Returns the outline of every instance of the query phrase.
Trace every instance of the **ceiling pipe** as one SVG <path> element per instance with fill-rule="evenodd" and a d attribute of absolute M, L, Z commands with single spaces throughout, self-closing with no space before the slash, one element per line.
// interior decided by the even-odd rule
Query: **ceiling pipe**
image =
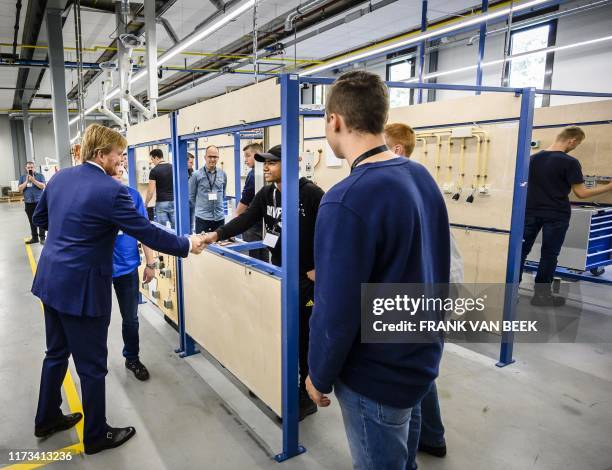
<path fill-rule="evenodd" d="M 17 47 L 19 28 L 20 20 L 20 16 L 22 5 L 22 0 L 17 0 L 16 5 L 16 13 L 15 18 L 14 33 L 13 48 L 12 53 L 13 57 L 17 57 L 16 53 Z"/>
<path fill-rule="evenodd" d="M 326 0 L 312 0 L 302 5 L 299 6 L 294 10 L 288 14 L 285 20 L 284 27 L 284 31 L 289 32 L 294 29 L 294 23 L 296 19 L 308 13 L 327 2 Z"/>
<path fill-rule="evenodd" d="M 247 0 L 235 5 L 237 6 L 219 16 L 212 15 L 214 19 L 209 23 L 204 24 L 163 54 L 158 57 L 158 64 L 162 65 L 197 42 L 209 36 L 240 16 L 252 7 L 254 0 Z M 140 70 L 138 73 L 134 74 L 130 81 L 132 83 L 144 78 L 147 74 L 146 70 Z M 108 100 L 120 94 L 122 87 L 116 87 L 108 93 L 105 98 Z M 98 109 L 102 103 L 98 101 L 84 113 L 88 114 Z M 79 117 L 71 119 L 70 124 L 74 124 Z"/>
<path fill-rule="evenodd" d="M 136 106 L 147 118 L 150 114 L 153 117 L 157 117 L 158 82 L 157 65 L 157 41 L 155 15 L 155 6 L 154 2 L 145 2 L 145 15 L 146 45 L 146 65 L 148 77 L 147 88 L 147 92 L 149 103 L 149 109 L 144 111 L 137 105 L 134 104 L 134 100 L 140 105 L 136 99 L 129 101 Z"/>

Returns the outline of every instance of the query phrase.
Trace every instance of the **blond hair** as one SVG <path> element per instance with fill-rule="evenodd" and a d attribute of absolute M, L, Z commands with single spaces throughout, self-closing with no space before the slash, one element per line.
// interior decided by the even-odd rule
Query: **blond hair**
<path fill-rule="evenodd" d="M 576 139 L 580 141 L 584 140 L 586 136 L 585 132 L 578 126 L 570 126 L 565 128 L 557 135 L 556 140 L 559 141 L 567 141 L 572 139 Z"/>
<path fill-rule="evenodd" d="M 392 147 L 399 144 L 403 146 L 405 151 L 406 157 L 410 157 L 414 149 L 416 142 L 416 137 L 412 128 L 406 124 L 400 123 L 393 123 L 385 126 L 384 131 L 385 137 L 389 147 Z"/>
<path fill-rule="evenodd" d="M 119 133 L 107 127 L 97 124 L 91 124 L 86 129 L 83 136 L 81 148 L 81 158 L 83 162 L 93 160 L 99 151 L 103 154 L 108 154 L 114 149 L 124 150 L 127 146 L 127 140 Z"/>

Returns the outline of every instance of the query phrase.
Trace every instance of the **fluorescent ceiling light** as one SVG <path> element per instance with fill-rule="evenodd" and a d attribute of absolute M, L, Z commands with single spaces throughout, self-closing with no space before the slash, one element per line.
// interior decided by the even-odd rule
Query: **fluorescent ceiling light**
<path fill-rule="evenodd" d="M 248 0 L 224 15 L 217 21 L 212 24 L 208 27 L 194 32 L 184 40 L 175 45 L 174 47 L 167 51 L 158 58 L 158 65 L 162 65 L 197 42 L 209 36 L 253 7 L 255 0 Z M 147 76 L 147 69 L 142 69 L 131 77 L 130 84 L 132 84 Z M 97 110 L 101 103 L 101 100 L 86 110 L 84 115 L 88 115 Z M 120 88 L 116 87 L 108 94 L 107 99 L 111 99 L 120 93 Z M 70 125 L 74 124 L 80 120 L 78 116 L 69 121 Z"/>
<path fill-rule="evenodd" d="M 551 53 L 594 44 L 612 40 L 612 35 L 608 36 L 561 46 L 554 46 L 526 52 L 513 55 L 506 58 L 507 63 L 515 60 L 534 55 Z M 477 65 L 471 65 L 451 70 L 431 73 L 423 76 L 423 79 L 431 79 L 463 72 L 475 70 L 477 69 Z M 483 62 L 481 65 L 482 68 L 503 64 L 504 60 L 503 59 L 493 60 L 494 61 Z M 403 80 L 407 83 L 413 83 L 418 81 L 418 78 L 413 78 L 409 80 Z"/>
<path fill-rule="evenodd" d="M 449 26 L 435 29 L 431 31 L 373 49 L 341 58 L 301 72 L 300 75 L 305 76 L 312 75 L 322 71 L 365 59 L 388 51 L 413 44 L 436 37 L 443 36 L 451 32 L 508 15 L 510 12 L 515 13 L 525 10 L 546 2 L 550 0 L 532 0 L 525 3 L 501 9 L 490 13 L 482 14 L 470 19 L 458 22 Z"/>

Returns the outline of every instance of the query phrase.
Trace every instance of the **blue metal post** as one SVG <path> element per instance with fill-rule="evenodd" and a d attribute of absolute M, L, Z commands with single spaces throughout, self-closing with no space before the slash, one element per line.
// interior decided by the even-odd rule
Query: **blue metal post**
<path fill-rule="evenodd" d="M 282 329 L 281 333 L 282 345 L 282 413 L 283 447 L 282 452 L 274 457 L 278 462 L 283 461 L 306 451 L 298 443 L 298 337 L 299 333 L 298 312 L 298 263 L 299 243 L 298 194 L 299 122 L 299 76 L 292 74 L 282 74 L 280 79 L 281 87 L 282 150 L 283 156 L 281 179 L 282 228 L 281 234 L 282 258 Z"/>
<path fill-rule="evenodd" d="M 418 71 L 418 75 L 419 83 L 423 82 L 425 55 L 426 41 L 421 41 L 419 44 L 419 54 Z M 428 0 L 422 0 L 422 5 L 421 32 L 425 32 L 427 28 L 427 20 Z M 423 95 L 423 89 L 418 89 L 417 96 L 417 103 L 422 103 Z"/>
<path fill-rule="evenodd" d="M 234 160 L 235 182 L 235 206 L 237 207 L 240 200 L 241 188 L 241 136 L 239 132 L 235 132 L 233 136 L 234 138 Z"/>
<path fill-rule="evenodd" d="M 137 188 L 136 171 L 136 159 L 135 154 L 136 150 L 135 147 L 130 146 L 127 148 L 128 168 L 128 178 L 129 186 L 136 189 Z"/>
<path fill-rule="evenodd" d="M 174 111 L 171 115 L 172 154 L 173 166 L 174 199 L 176 232 L 179 236 L 186 235 L 190 233 L 187 155 L 187 141 L 179 139 L 177 124 L 177 118 L 178 112 Z M 179 353 L 180 357 L 184 357 L 192 355 L 200 351 L 196 349 L 194 340 L 187 334 L 185 324 L 185 314 L 183 290 L 183 260 L 177 257 L 177 297 L 178 323 L 180 342 L 179 348 L 175 352 Z"/>
<path fill-rule="evenodd" d="M 194 157 L 194 171 L 199 168 L 199 154 L 198 143 L 198 139 L 195 139 L 194 144 L 195 142 Z"/>
<path fill-rule="evenodd" d="M 477 87 L 482 85 L 482 64 L 484 57 L 486 37 L 487 26 L 486 22 L 483 22 L 480 27 L 479 32 L 479 44 L 477 66 L 476 83 Z M 488 9 L 488 0 L 482 0 L 481 14 L 485 14 Z M 476 92 L 477 96 L 481 93 L 479 89 Z"/>
<path fill-rule="evenodd" d="M 503 317 L 503 321 L 513 321 L 516 315 L 520 270 L 521 255 L 524 226 L 526 201 L 534 110 L 535 88 L 524 88 L 522 92 L 518 136 L 517 158 L 516 160 L 513 197 L 506 277 Z M 514 362 L 513 356 L 514 334 L 510 332 L 504 332 L 502 336 L 499 362 L 495 365 L 503 367 Z"/>

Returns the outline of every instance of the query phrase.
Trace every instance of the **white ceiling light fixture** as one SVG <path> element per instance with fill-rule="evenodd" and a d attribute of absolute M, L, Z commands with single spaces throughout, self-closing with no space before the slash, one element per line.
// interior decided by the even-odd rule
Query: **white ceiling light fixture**
<path fill-rule="evenodd" d="M 158 66 L 162 65 L 197 42 L 209 36 L 253 7 L 255 0 L 247 0 L 235 8 L 225 14 L 217 21 L 205 28 L 195 31 L 190 35 L 167 51 L 158 58 Z M 131 77 L 130 84 L 132 84 L 147 76 L 147 69 L 142 69 Z M 85 111 L 84 115 L 88 115 L 97 110 L 102 102 L 97 102 Z M 119 87 L 116 87 L 108 94 L 107 99 L 111 99 L 120 93 Z M 70 125 L 74 124 L 80 120 L 78 116 L 69 121 Z"/>
<path fill-rule="evenodd" d="M 374 55 L 377 55 L 391 50 L 403 47 L 436 37 L 444 36 L 454 31 L 485 22 L 508 15 L 510 12 L 515 13 L 525 10 L 550 1 L 551 0 L 532 0 L 521 4 L 480 15 L 464 21 L 460 21 L 452 25 L 435 29 L 431 31 L 416 35 L 412 37 L 356 54 L 351 55 L 305 70 L 299 74 L 305 76 L 312 75 L 331 68 L 335 68 L 350 63 L 366 59 Z"/>
<path fill-rule="evenodd" d="M 516 54 L 507 58 L 506 61 L 509 62 L 526 57 L 534 55 L 551 53 L 595 44 L 612 40 L 612 35 L 561 46 L 553 46 L 536 50 Z M 458 73 L 470 71 L 477 69 L 477 64 L 463 67 L 446 71 L 434 72 L 423 76 L 423 80 L 437 78 Z M 502 64 L 504 61 L 503 59 L 493 60 L 494 61 L 483 62 L 480 66 L 484 68 Z M 418 82 L 418 78 L 413 78 L 408 80 L 404 80 L 405 83 L 411 83 Z"/>

